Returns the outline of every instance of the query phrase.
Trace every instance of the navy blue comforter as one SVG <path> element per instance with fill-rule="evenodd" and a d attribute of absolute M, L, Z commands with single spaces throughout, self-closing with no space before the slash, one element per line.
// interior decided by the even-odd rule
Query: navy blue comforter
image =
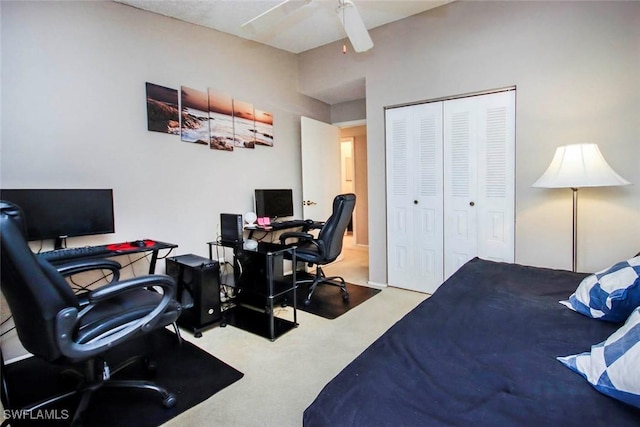
<path fill-rule="evenodd" d="M 620 326 L 588 318 L 561 305 L 558 301 L 567 298 L 576 289 L 584 274 L 486 261 L 476 258 L 465 265 L 449 279 L 430 297 L 399 321 L 332 380 L 304 412 L 304 427 L 380 426 L 640 426 L 640 411 L 599 393 L 580 376 L 562 365 L 555 357 L 588 351 L 592 345 L 601 342 Z"/>

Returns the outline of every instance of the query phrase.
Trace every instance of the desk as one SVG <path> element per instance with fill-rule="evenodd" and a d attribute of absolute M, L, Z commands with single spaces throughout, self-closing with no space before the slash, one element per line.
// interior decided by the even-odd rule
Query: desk
<path fill-rule="evenodd" d="M 234 274 L 236 294 L 234 301 L 234 306 L 224 311 L 223 316 L 226 323 L 267 338 L 273 341 L 281 335 L 297 326 L 296 279 L 296 272 L 294 268 L 291 275 L 284 275 L 283 269 L 284 255 L 291 258 L 294 266 L 296 261 L 295 247 L 285 247 L 272 243 L 260 242 L 255 249 L 244 249 L 240 247 L 234 247 Z M 275 316 L 274 309 L 275 301 L 286 297 L 291 293 L 291 304 L 293 308 L 293 322 Z M 213 246 L 224 246 L 217 242 L 208 242 L 210 255 L 213 251 Z"/>
<path fill-rule="evenodd" d="M 144 246 L 134 246 L 127 242 L 85 247 L 62 249 L 38 253 L 37 256 L 47 260 L 55 266 L 59 264 L 82 259 L 106 258 L 115 256 L 146 252 L 152 252 L 152 257 L 150 261 L 149 274 L 154 274 L 159 252 L 161 250 L 178 248 L 178 245 L 149 239 L 144 239 Z"/>
<path fill-rule="evenodd" d="M 296 228 L 303 228 L 303 231 L 307 231 L 313 229 L 321 228 L 324 223 L 310 220 L 297 220 L 291 220 L 278 222 L 274 222 L 267 226 L 254 225 L 252 226 L 248 225 L 244 227 L 248 232 L 248 238 L 252 240 L 254 231 L 261 231 L 267 233 L 286 230 Z"/>

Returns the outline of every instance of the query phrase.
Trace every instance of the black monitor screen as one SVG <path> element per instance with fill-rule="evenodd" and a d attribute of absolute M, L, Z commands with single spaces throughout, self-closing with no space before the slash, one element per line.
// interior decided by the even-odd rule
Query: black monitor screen
<path fill-rule="evenodd" d="M 113 202 L 113 193 L 111 189 L 5 189 L 0 191 L 0 198 L 18 205 L 23 211 L 27 227 L 27 237 L 29 241 L 66 237 L 115 233 Z"/>
<path fill-rule="evenodd" d="M 292 189 L 256 189 L 255 191 L 256 213 L 257 217 L 264 217 L 275 218 L 293 216 L 293 208 Z"/>

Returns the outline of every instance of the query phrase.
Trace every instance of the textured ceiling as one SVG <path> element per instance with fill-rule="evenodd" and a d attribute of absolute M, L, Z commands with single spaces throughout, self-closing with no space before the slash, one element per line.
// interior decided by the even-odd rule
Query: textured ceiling
<path fill-rule="evenodd" d="M 243 28 L 242 24 L 281 3 L 282 0 L 155 0 L 114 0 L 120 3 L 210 28 L 294 53 L 300 53 L 347 37 L 337 15 L 338 0 L 290 0 L 275 13 Z M 454 0 L 353 0 L 367 28 L 370 29 L 417 14 Z"/>

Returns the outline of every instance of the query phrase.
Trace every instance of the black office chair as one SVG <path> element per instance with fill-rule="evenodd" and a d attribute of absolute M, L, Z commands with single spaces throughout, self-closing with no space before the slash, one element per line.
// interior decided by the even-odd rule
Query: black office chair
<path fill-rule="evenodd" d="M 61 272 L 50 264 L 34 255 L 28 246 L 25 237 L 25 226 L 20 208 L 8 202 L 0 201 L 1 289 L 8 303 L 19 339 L 26 350 L 47 362 L 71 367 L 80 364 L 83 371 L 83 382 L 74 390 L 21 409 L 36 410 L 77 393 L 82 393 L 79 405 L 73 416 L 72 425 L 79 425 L 82 413 L 87 406 L 92 392 L 101 387 L 130 387 L 154 390 L 160 394 L 164 407 L 173 407 L 176 402 L 175 396 L 153 383 L 145 381 L 116 381 L 110 379 L 110 373 L 117 372 L 120 368 L 110 369 L 101 357 L 106 351 L 142 335 L 175 322 L 182 308 L 173 298 L 175 291 L 175 283 L 170 277 L 162 275 L 151 275 L 120 281 L 113 281 L 103 286 L 80 295 L 74 293 Z M 106 268 L 117 273 L 118 263 L 106 260 L 102 262 L 94 260 L 82 266 L 80 261 L 61 269 L 66 274 L 72 274 L 92 268 Z M 6 409 L 14 409 L 6 392 L 3 387 L 3 403 Z"/>
<path fill-rule="evenodd" d="M 284 232 L 280 237 L 281 244 L 296 245 L 296 256 L 298 260 L 306 262 L 311 266 L 316 265 L 315 278 L 299 280 L 297 284 L 311 283 L 308 295 L 304 302 L 308 305 L 317 286 L 322 282 L 341 287 L 343 299 L 347 301 L 349 296 L 344 279 L 339 276 L 326 277 L 321 267 L 336 260 L 342 251 L 343 239 L 346 230 L 352 216 L 357 197 L 353 194 L 343 194 L 335 197 L 333 203 L 333 211 L 331 216 L 321 227 L 317 238 L 305 231 L 311 231 L 307 229 L 300 232 Z M 293 238 L 299 239 L 294 243 L 287 243 L 287 240 Z"/>

